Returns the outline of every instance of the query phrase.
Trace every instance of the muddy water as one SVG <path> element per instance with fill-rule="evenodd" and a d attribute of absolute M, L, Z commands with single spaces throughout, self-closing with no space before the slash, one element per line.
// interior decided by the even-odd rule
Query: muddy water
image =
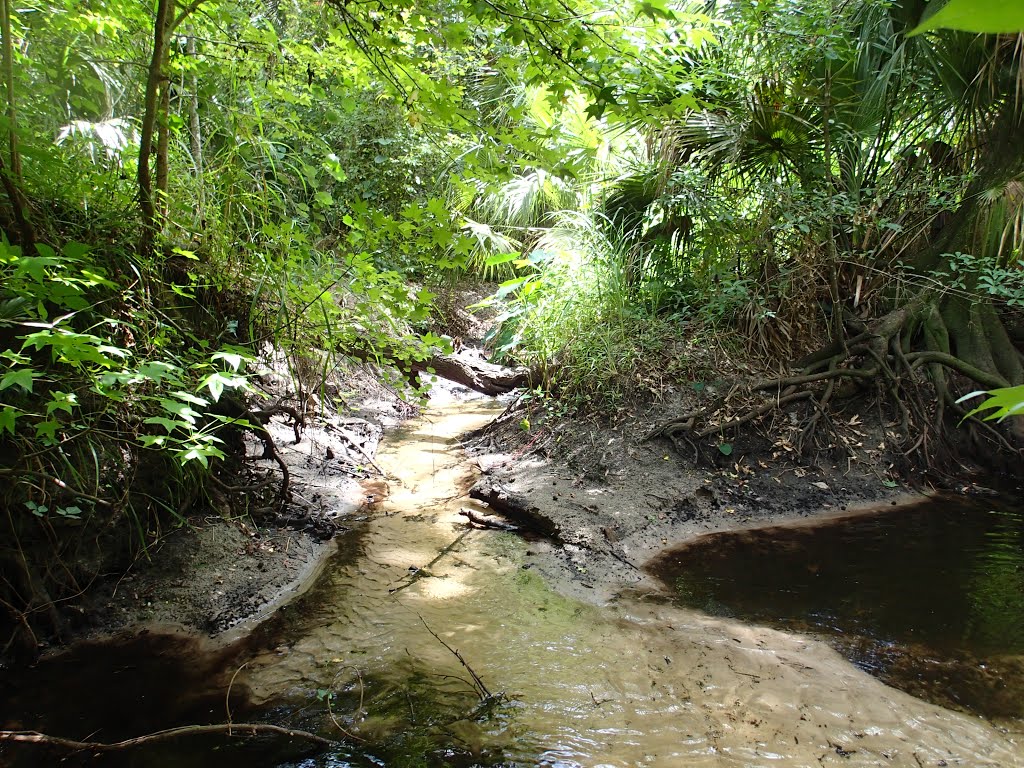
<path fill-rule="evenodd" d="M 285 640 L 251 661 L 243 678 L 255 699 L 284 712 L 305 711 L 310 726 L 341 727 L 362 740 L 348 756 L 325 756 L 300 763 L 305 767 L 359 764 L 358 750 L 388 765 L 518 764 L 571 766 L 926 765 L 1019 765 L 1022 751 L 1009 739 L 981 721 L 932 706 L 888 688 L 843 660 L 825 645 L 795 636 L 630 598 L 599 608 L 561 598 L 528 568 L 530 543 L 506 533 L 466 530 L 458 510 L 471 505 L 462 495 L 474 476 L 455 445 L 456 436 L 494 416 L 494 408 L 480 403 L 437 410 L 394 435 L 378 460 L 391 475 L 390 492 L 352 562 L 331 571 L 310 594 L 263 631 Z M 335 723 L 324 721 L 321 703 L 330 703 Z M 473 681 L 477 675 L 491 698 Z"/>
<path fill-rule="evenodd" d="M 887 687 L 850 664 L 824 643 L 634 596 L 600 607 L 564 599 L 533 572 L 529 550 L 541 546 L 505 532 L 465 529 L 459 510 L 472 505 L 463 494 L 475 475 L 458 448 L 456 436 L 493 418 L 497 409 L 483 401 L 439 407 L 394 435 L 377 460 L 389 474 L 389 497 L 378 504 L 366 531 L 347 541 L 315 587 L 267 622 L 230 654 L 222 649 L 219 670 L 204 671 L 205 687 L 221 689 L 236 671 L 234 716 L 305 728 L 339 740 L 339 748 L 315 755 L 275 745 L 233 753 L 222 742 L 164 748 L 127 761 L 128 765 L 281 767 L 532 765 L 565 766 L 1024 766 L 1024 752 L 1013 739 L 977 718 L 944 710 Z M 147 696 L 158 699 L 181 686 L 182 676 L 147 677 Z M 99 698 L 118 696 L 113 678 Z M 138 730 L 155 730 L 167 724 L 154 722 Z M 103 664 L 117 664 L 117 648 Z M 32 699 L 30 682 L 22 698 Z"/>

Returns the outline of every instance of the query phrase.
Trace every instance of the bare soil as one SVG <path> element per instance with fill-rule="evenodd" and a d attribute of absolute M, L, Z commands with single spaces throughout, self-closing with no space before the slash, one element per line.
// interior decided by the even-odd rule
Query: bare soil
<path fill-rule="evenodd" d="M 486 475 L 474 490 L 482 514 L 505 509 L 526 528 L 541 533 L 531 550 L 538 570 L 577 598 L 605 602 L 624 587 L 655 587 L 643 565 L 658 553 L 704 533 L 779 524 L 783 522 L 850 514 L 882 505 L 900 504 L 919 498 L 922 491 L 896 478 L 884 433 L 855 424 L 860 435 L 859 460 L 838 462 L 822 454 L 817 460 L 802 460 L 788 449 L 785 430 L 774 439 L 752 431 L 730 444 L 731 454 L 721 453 L 714 441 L 684 455 L 666 438 L 646 439 L 653 427 L 692 406 L 693 394 L 683 394 L 626 414 L 611 422 L 550 417 L 537 407 L 510 410 L 493 427 L 469 438 L 467 448 Z"/>

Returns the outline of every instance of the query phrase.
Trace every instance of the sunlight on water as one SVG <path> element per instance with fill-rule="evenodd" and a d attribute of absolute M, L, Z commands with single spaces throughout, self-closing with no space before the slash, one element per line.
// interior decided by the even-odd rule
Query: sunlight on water
<path fill-rule="evenodd" d="M 308 707 L 317 694 L 335 690 L 335 708 L 347 728 L 381 747 L 387 765 L 517 764 L 556 766 L 687 766 L 806 765 L 829 753 L 846 765 L 869 765 L 897 754 L 935 762 L 957 758 L 975 765 L 1017 765 L 1019 750 L 985 724 L 938 709 L 887 688 L 840 659 L 827 647 L 804 639 L 662 605 L 624 600 L 602 609 L 560 597 L 525 565 L 527 544 L 511 534 L 480 530 L 468 534 L 458 509 L 475 504 L 463 496 L 476 475 L 457 447 L 455 436 L 494 417 L 494 408 L 479 402 L 452 406 L 407 426 L 388 442 L 378 461 L 390 474 L 390 498 L 377 506 L 371 529 L 361 541 L 361 557 L 330 570 L 316 587 L 266 631 L 284 640 L 245 669 L 244 681 L 259 700 Z M 504 699 L 495 706 L 480 702 L 472 675 Z M 424 763 L 403 763 L 409 749 L 422 750 Z M 341 765 L 320 759 L 308 766 Z"/>

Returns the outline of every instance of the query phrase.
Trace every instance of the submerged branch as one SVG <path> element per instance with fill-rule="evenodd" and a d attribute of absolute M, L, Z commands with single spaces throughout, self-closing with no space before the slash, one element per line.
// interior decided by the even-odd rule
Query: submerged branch
<path fill-rule="evenodd" d="M 53 736 L 35 731 L 0 731 L 0 742 L 26 743 L 57 747 L 77 751 L 113 752 L 173 739 L 184 736 L 203 735 L 218 735 L 252 737 L 260 735 L 275 735 L 304 740 L 326 747 L 334 745 L 333 741 L 306 731 L 286 728 L 270 724 L 228 724 L 192 725 L 173 728 L 113 743 L 82 741 Z"/>

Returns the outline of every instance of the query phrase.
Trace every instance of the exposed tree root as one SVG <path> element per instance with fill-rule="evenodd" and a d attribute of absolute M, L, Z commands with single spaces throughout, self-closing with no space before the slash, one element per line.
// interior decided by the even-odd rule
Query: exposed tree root
<path fill-rule="evenodd" d="M 263 445 L 263 458 L 273 459 L 281 471 L 282 478 L 277 495 L 277 503 L 282 504 L 288 500 L 290 489 L 290 472 L 286 462 L 279 452 L 275 441 L 265 425 L 273 415 L 284 414 L 291 418 L 296 443 L 301 441 L 301 429 L 305 424 L 303 417 L 297 410 L 289 406 L 278 403 L 263 409 L 248 408 L 244 403 L 228 398 L 223 398 L 222 402 L 228 412 L 227 416 L 249 425 L 245 428 L 251 429 Z M 254 486 L 240 486 L 237 490 L 250 493 Z M 231 487 L 220 484 L 222 489 L 232 491 Z"/>
<path fill-rule="evenodd" d="M 905 304 L 870 323 L 844 324 L 844 336 L 798 362 L 795 373 L 736 388 L 712 407 L 695 410 L 657 426 L 646 438 L 668 437 L 680 451 L 684 440 L 699 455 L 698 441 L 756 422 L 797 401 L 808 401 L 813 406 L 803 415 L 795 445 L 802 454 L 822 447 L 818 434 L 823 427 L 830 433 L 829 447 L 842 446 L 830 414 L 836 404 L 856 396 L 872 396 L 896 416 L 896 434 L 903 456 L 912 456 L 929 468 L 954 456 L 953 443 L 967 440 L 977 449 L 982 441 L 998 451 L 1022 452 L 1001 429 L 967 414 L 954 393 L 1011 386 L 1024 379 L 1024 358 L 1004 331 L 994 306 L 977 303 L 971 305 L 922 292 Z"/>

